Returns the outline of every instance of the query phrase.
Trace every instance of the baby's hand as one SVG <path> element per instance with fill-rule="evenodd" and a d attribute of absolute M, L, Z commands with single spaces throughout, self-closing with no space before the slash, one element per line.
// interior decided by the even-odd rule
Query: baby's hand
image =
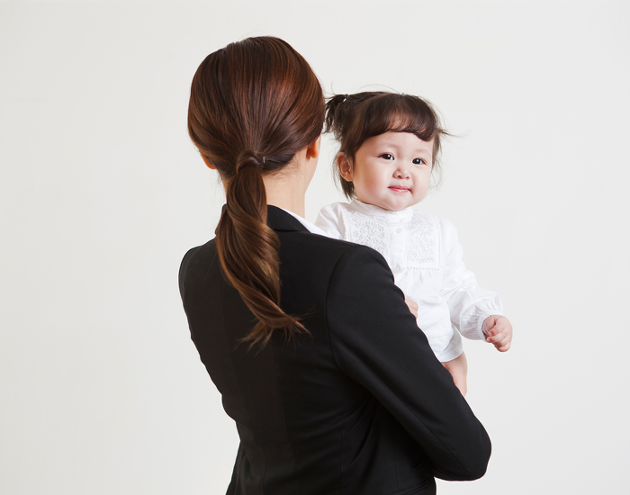
<path fill-rule="evenodd" d="M 512 325 L 506 317 L 497 315 L 492 315 L 484 320 L 482 330 L 486 338 L 486 342 L 491 343 L 495 346 L 498 351 L 503 352 L 507 351 L 510 349 L 512 337 Z"/>
<path fill-rule="evenodd" d="M 405 302 L 408 306 L 410 311 L 414 316 L 417 320 L 418 316 L 418 304 L 412 300 L 408 299 L 405 299 Z"/>

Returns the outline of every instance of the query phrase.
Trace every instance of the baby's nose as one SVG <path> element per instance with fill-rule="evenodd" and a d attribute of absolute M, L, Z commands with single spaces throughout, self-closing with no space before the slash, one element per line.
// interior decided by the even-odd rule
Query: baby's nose
<path fill-rule="evenodd" d="M 397 169 L 395 172 L 395 176 L 396 178 L 405 179 L 409 178 L 409 174 L 407 170 L 403 169 Z"/>

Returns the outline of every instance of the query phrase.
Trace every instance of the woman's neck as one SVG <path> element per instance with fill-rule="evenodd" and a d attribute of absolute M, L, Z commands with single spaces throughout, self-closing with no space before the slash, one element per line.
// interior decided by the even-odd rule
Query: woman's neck
<path fill-rule="evenodd" d="M 303 218 L 305 217 L 305 194 L 312 179 L 318 162 L 320 138 L 318 138 L 315 142 L 297 153 L 292 162 L 275 174 L 268 174 L 263 176 L 267 198 L 267 204 L 273 205 L 289 211 Z"/>
<path fill-rule="evenodd" d="M 263 177 L 267 198 L 267 204 L 275 206 L 292 212 L 304 218 L 305 214 L 305 189 L 294 174 L 277 174 Z"/>

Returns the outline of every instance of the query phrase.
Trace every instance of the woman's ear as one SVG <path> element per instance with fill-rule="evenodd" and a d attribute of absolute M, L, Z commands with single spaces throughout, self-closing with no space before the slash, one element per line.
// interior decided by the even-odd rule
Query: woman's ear
<path fill-rule="evenodd" d="M 339 152 L 336 158 L 336 160 L 339 172 L 342 178 L 348 182 L 352 182 L 353 178 L 353 172 L 351 164 L 344 152 Z"/>
<path fill-rule="evenodd" d="M 317 158 L 319 157 L 321 141 L 321 135 L 307 147 L 306 152 L 306 158 Z"/>
<path fill-rule="evenodd" d="M 216 170 L 216 167 L 211 164 L 209 160 L 205 155 L 201 154 L 203 160 L 206 166 L 211 169 Z"/>

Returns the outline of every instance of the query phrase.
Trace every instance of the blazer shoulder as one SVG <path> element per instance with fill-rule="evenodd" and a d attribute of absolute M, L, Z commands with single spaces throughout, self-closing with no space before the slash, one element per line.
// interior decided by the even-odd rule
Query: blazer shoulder
<path fill-rule="evenodd" d="M 184 296 L 185 287 L 193 278 L 202 274 L 205 276 L 218 255 L 217 253 L 215 240 L 214 238 L 203 245 L 191 248 L 187 251 L 183 258 L 179 268 L 178 277 L 180 292 L 181 296 Z"/>
<path fill-rule="evenodd" d="M 336 264 L 343 259 L 357 258 L 370 259 L 387 265 L 386 261 L 379 252 L 369 247 L 351 242 L 308 232 L 292 232 L 284 234 L 279 232 L 279 236 L 281 245 L 281 253 L 284 251 L 286 255 L 290 256 L 289 250 L 293 252 L 297 249 L 305 256 L 317 256 L 319 262 L 323 257 L 329 262 Z"/>

